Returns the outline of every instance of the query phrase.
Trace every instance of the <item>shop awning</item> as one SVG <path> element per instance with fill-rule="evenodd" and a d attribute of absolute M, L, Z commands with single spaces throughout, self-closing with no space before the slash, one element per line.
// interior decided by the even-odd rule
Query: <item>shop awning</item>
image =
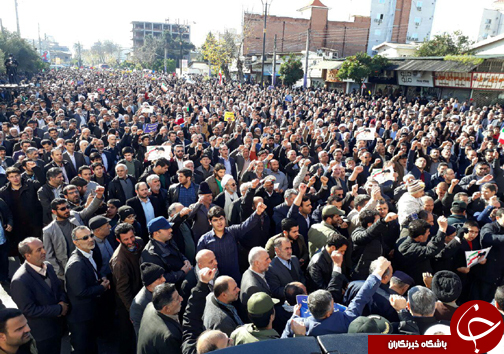
<path fill-rule="evenodd" d="M 321 70 L 325 69 L 328 70 L 339 69 L 343 63 L 343 61 L 322 61 L 320 62 L 311 68 L 312 69 L 317 69 Z"/>
<path fill-rule="evenodd" d="M 395 63 L 393 70 L 406 71 L 422 71 L 445 72 L 453 72 L 466 73 L 472 70 L 478 66 L 470 63 L 463 63 L 458 61 L 442 60 L 434 60 L 422 59 L 420 60 L 406 60 L 401 63 Z"/>

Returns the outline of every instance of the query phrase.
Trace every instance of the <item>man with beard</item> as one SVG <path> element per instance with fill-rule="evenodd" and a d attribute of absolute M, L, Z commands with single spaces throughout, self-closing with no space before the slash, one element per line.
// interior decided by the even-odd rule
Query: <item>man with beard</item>
<path fill-rule="evenodd" d="M 234 201 L 238 199 L 239 197 L 237 193 L 237 184 L 234 178 L 231 175 L 227 174 L 222 178 L 221 185 L 224 191 L 215 197 L 214 203 L 224 209 L 227 218 L 229 218 L 231 214 L 232 205 Z"/>
<path fill-rule="evenodd" d="M 299 226 L 296 220 L 291 218 L 284 218 L 281 223 L 281 228 L 282 232 L 270 238 L 267 243 L 265 248 L 269 255 L 272 260 L 275 256 L 274 244 L 275 240 L 281 237 L 286 237 L 291 240 L 292 246 L 292 250 L 293 254 L 299 259 L 301 266 L 308 266 L 309 256 L 308 249 L 305 242 L 304 236 L 299 233 Z"/>
<path fill-rule="evenodd" d="M 112 270 L 113 280 L 115 285 L 117 314 L 119 323 L 119 333 L 121 333 L 122 339 L 119 346 L 119 353 L 134 353 L 135 342 L 134 339 L 134 330 L 131 322 L 129 318 L 130 307 L 136 295 L 142 287 L 142 283 L 140 271 L 140 258 L 144 243 L 141 238 L 135 236 L 133 226 L 127 223 L 121 223 L 116 227 L 115 232 L 116 238 L 120 242 L 120 246 L 115 250 L 110 261 L 110 266 Z"/>
<path fill-rule="evenodd" d="M 168 216 L 167 212 L 169 205 L 168 192 L 166 189 L 162 188 L 159 176 L 155 174 L 153 174 L 147 177 L 146 181 L 149 187 L 149 191 L 151 192 L 150 198 L 151 202 L 154 206 L 155 209 L 166 211 L 160 215 L 167 218 Z"/>
<path fill-rule="evenodd" d="M 20 310 L 11 308 L 0 310 L 0 351 L 7 353 L 19 353 L 36 354 L 37 352 L 35 341 L 30 332 L 31 330 L 27 322 L 27 320 Z"/>

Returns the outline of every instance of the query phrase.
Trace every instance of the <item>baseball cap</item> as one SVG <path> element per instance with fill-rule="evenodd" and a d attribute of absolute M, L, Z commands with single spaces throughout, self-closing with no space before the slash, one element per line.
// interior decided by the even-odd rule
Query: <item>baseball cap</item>
<path fill-rule="evenodd" d="M 322 212 L 322 217 L 325 218 L 329 216 L 335 215 L 344 216 L 345 214 L 345 212 L 337 208 L 336 206 L 332 205 L 327 205 L 323 207 Z"/>
<path fill-rule="evenodd" d="M 269 295 L 263 292 L 259 292 L 252 295 L 249 299 L 247 305 L 247 310 L 249 314 L 256 315 L 261 315 L 266 313 L 272 309 L 274 305 L 279 303 L 281 300 L 271 298 Z"/>
<path fill-rule="evenodd" d="M 149 233 L 152 234 L 157 231 L 165 229 L 165 230 L 173 228 L 173 224 L 169 222 L 168 221 L 167 219 L 161 216 L 153 219 L 147 225 Z"/>

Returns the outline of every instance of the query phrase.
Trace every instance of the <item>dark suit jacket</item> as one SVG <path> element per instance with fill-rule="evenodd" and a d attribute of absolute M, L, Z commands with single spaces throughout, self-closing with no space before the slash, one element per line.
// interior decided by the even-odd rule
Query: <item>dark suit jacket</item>
<path fill-rule="evenodd" d="M 45 262 L 47 269 L 46 274 L 50 281 L 51 287 L 46 283 L 40 274 L 39 274 L 25 261 L 14 275 L 11 284 L 11 294 L 12 298 L 27 319 L 35 340 L 40 341 L 61 336 L 63 327 L 63 317 L 57 317 L 62 313 L 62 308 L 57 302 L 68 302 L 67 298 L 62 288 L 61 283 L 56 274 L 52 266 L 49 262 Z"/>
<path fill-rule="evenodd" d="M 64 159 L 63 163 L 63 167 L 65 170 L 69 183 L 71 179 L 76 176 L 76 173 L 72 165 L 66 161 Z M 56 167 L 61 168 L 53 161 L 45 165 L 44 170 L 45 174 L 51 168 Z"/>
<path fill-rule="evenodd" d="M 146 308 L 143 315 L 138 336 L 137 354 L 155 354 L 159 353 L 181 354 L 182 338 L 182 327 L 179 323 L 155 310 L 153 304 L 149 303 Z"/>
<path fill-rule="evenodd" d="M 271 296 L 271 292 L 269 287 L 266 281 L 261 277 L 249 269 L 244 272 L 241 282 L 240 289 L 240 300 L 241 304 L 246 311 L 248 299 L 254 294 L 258 292 L 264 292 Z"/>
<path fill-rule="evenodd" d="M 63 153 L 63 160 L 68 162 L 68 163 L 70 167 L 73 171 L 75 177 L 78 173 L 78 170 L 81 166 L 86 165 L 86 161 L 82 152 L 74 151 L 74 156 L 76 163 L 77 166 L 75 167 L 72 162 L 69 154 L 66 152 Z"/>
<path fill-rule="evenodd" d="M 140 224 L 142 228 L 142 235 L 138 235 L 147 243 L 149 239 L 149 235 L 147 227 L 147 223 L 144 211 L 140 200 L 138 196 L 131 198 L 126 201 L 126 205 L 132 207 L 135 211 L 136 219 Z M 154 210 L 155 217 L 164 215 L 167 212 L 157 203 L 151 203 Z"/>
<path fill-rule="evenodd" d="M 106 290 L 98 281 L 99 275 L 94 269 L 90 261 L 76 248 L 72 253 L 67 263 L 65 270 L 65 278 L 66 288 L 71 307 L 67 319 L 69 323 L 77 323 L 95 319 L 99 316 L 98 311 L 98 299 Z"/>
<path fill-rule="evenodd" d="M 284 287 L 289 283 L 294 281 L 298 281 L 305 284 L 305 278 L 301 270 L 299 261 L 296 256 L 292 256 L 291 261 L 292 272 L 287 267 L 283 265 L 278 257 L 276 257 L 272 260 L 266 273 L 266 279 L 271 291 L 272 297 L 277 298 L 283 301 L 285 300 L 284 293 Z"/>
<path fill-rule="evenodd" d="M 126 197 L 123 190 L 120 182 L 118 177 L 115 177 L 109 182 L 108 187 L 107 196 L 108 194 L 108 199 L 119 199 L 120 201 L 123 206 L 126 202 Z M 130 176 L 126 178 L 130 179 L 134 187 L 137 182 L 137 181 L 134 177 Z"/>

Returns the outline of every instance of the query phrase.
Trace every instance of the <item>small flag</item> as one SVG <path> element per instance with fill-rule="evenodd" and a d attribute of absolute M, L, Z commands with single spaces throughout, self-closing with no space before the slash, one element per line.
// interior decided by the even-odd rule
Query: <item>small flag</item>
<path fill-rule="evenodd" d="M 499 136 L 498 141 L 500 144 L 504 144 L 504 128 L 502 128 L 502 129 Z"/>
<path fill-rule="evenodd" d="M 222 71 L 220 68 L 219 73 L 219 85 L 222 85 Z"/>
<path fill-rule="evenodd" d="M 161 86 L 162 91 L 166 93 L 168 90 L 168 88 L 164 82 Z"/>

